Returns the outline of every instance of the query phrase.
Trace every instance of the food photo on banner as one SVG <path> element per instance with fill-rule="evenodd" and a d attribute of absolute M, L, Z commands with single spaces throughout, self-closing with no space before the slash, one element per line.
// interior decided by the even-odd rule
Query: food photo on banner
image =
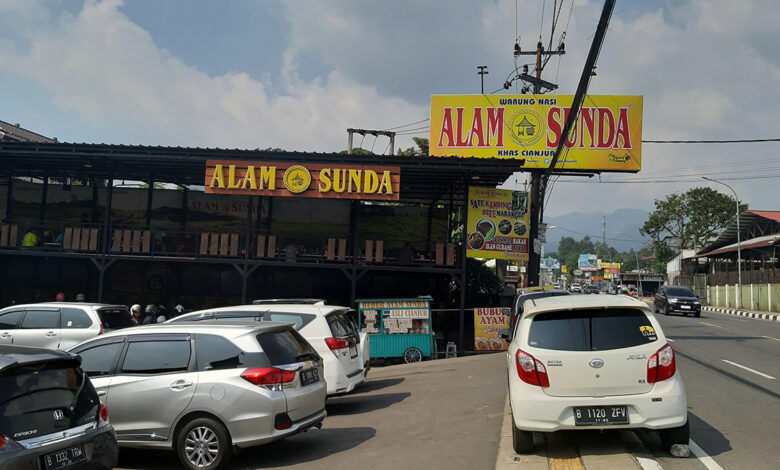
<path fill-rule="evenodd" d="M 500 329 L 509 329 L 509 322 L 510 308 L 474 308 L 474 332 L 475 336 L 474 351 L 497 351 L 506 350 L 508 346 L 506 340 L 498 336 Z"/>
<path fill-rule="evenodd" d="M 528 260 L 529 205 L 530 201 L 529 192 L 477 187 L 469 187 L 469 199 L 466 238 L 467 236 L 467 256 L 474 258 L 489 258 L 507 260 Z"/>

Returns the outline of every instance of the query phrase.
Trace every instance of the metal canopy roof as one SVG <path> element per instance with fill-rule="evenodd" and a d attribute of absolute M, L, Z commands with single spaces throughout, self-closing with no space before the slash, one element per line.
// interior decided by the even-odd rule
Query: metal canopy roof
<path fill-rule="evenodd" d="M 740 215 L 739 221 L 742 238 L 746 238 L 745 234 L 751 232 L 751 229 L 759 225 L 766 227 L 765 231 L 767 235 L 777 231 L 771 227 L 780 225 L 780 211 L 763 211 L 745 210 Z M 712 252 L 728 245 L 732 245 L 736 246 L 737 240 L 737 224 L 735 219 L 724 231 L 719 234 L 717 238 L 706 246 L 699 250 L 697 254 L 707 253 Z"/>
<path fill-rule="evenodd" d="M 63 143 L 38 143 L 0 142 L 0 176 L 95 178 L 102 179 L 109 178 L 142 181 L 154 181 L 185 185 L 204 185 L 206 161 L 210 159 L 312 163 L 328 163 L 397 166 L 401 168 L 400 201 L 429 203 L 448 200 L 452 191 L 455 201 L 463 201 L 467 185 L 494 187 L 503 183 L 520 167 L 514 160 L 449 157 L 411 157 L 325 153 L 289 152 L 231 149 Z"/>

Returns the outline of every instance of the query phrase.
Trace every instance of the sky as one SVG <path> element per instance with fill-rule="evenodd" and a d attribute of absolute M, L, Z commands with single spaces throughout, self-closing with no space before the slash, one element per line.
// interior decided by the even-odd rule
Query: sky
<path fill-rule="evenodd" d="M 476 65 L 488 65 L 485 92 L 498 90 L 515 67 L 511 51 L 516 39 L 524 50 L 534 49 L 540 35 L 549 42 L 553 0 L 400 0 L 389 2 L 358 0 L 162 0 L 0 0 L 0 119 L 66 142 L 77 142 L 235 148 L 269 148 L 322 152 L 343 151 L 347 144 L 347 128 L 389 129 L 401 126 L 396 148 L 411 147 L 411 137 L 426 137 L 431 95 L 480 93 Z M 780 13 L 775 0 L 618 0 L 588 93 L 644 95 L 643 138 L 647 140 L 700 140 L 780 138 Z M 704 184 L 731 195 L 730 189 L 701 179 L 704 175 L 727 182 L 751 209 L 780 211 L 780 142 L 743 144 L 643 144 L 642 171 L 637 174 L 606 174 L 589 178 L 562 177 L 553 185 L 544 212 L 551 217 L 571 212 L 611 212 L 619 207 L 652 210 L 654 200 Z M 603 5 L 601 1 L 564 0 L 554 40 L 556 45 L 565 29 L 566 56 L 550 60 L 541 78 L 559 84 L 559 94 L 574 94 Z M 387 152 L 387 139 L 368 137 L 355 143 L 378 153 Z M 521 189 L 528 174 L 518 172 L 501 187 Z"/>

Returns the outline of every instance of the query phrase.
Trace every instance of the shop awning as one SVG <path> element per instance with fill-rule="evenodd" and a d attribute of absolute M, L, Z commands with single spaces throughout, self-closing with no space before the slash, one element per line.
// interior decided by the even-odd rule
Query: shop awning
<path fill-rule="evenodd" d="M 780 243 L 780 232 L 772 235 L 764 236 L 743 241 L 739 245 L 739 247 L 742 251 L 750 249 L 757 249 L 769 247 L 774 245 Z M 690 257 L 691 258 L 714 257 L 718 255 L 729 253 L 736 253 L 738 250 L 738 244 L 736 243 L 717 249 Z"/>

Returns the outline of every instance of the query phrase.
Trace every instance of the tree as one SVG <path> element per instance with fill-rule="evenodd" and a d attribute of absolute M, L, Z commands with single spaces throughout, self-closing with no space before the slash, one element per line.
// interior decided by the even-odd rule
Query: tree
<path fill-rule="evenodd" d="M 707 187 L 698 187 L 681 194 L 673 193 L 663 200 L 655 200 L 655 210 L 640 229 L 640 233 L 651 236 L 658 262 L 665 263 L 671 259 L 678 250 L 689 248 L 697 249 L 703 247 L 707 241 L 727 227 L 735 215 L 735 200 L 731 197 Z M 748 205 L 742 205 L 740 211 L 745 210 Z"/>
<path fill-rule="evenodd" d="M 504 282 L 501 276 L 493 269 L 486 265 L 486 260 L 471 258 L 466 258 L 466 305 L 470 307 L 489 306 L 496 304 L 498 294 L 504 286 Z M 457 294 L 457 287 L 453 282 L 452 287 L 453 296 Z"/>
<path fill-rule="evenodd" d="M 429 156 L 429 139 L 425 138 L 413 137 L 412 139 L 416 146 L 417 147 L 410 147 L 406 149 L 399 149 L 397 156 Z"/>

